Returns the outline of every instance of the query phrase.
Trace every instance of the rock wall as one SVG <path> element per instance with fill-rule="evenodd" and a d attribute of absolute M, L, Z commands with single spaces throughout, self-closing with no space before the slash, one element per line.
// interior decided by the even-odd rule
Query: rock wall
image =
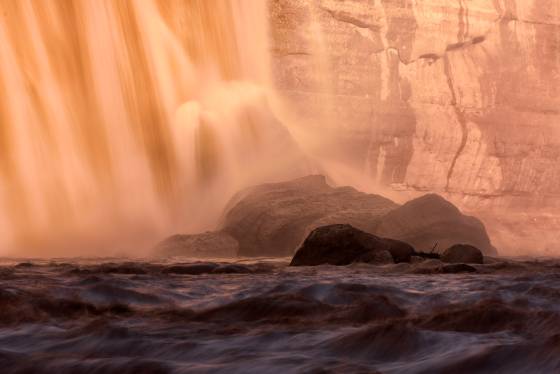
<path fill-rule="evenodd" d="M 510 246 L 511 253 L 520 252 L 525 244 L 500 231 L 512 226 L 509 222 L 521 216 L 529 223 L 545 217 L 547 229 L 539 233 L 540 247 L 545 248 L 555 245 L 559 238 L 560 196 L 560 0 L 269 0 L 274 80 L 284 104 L 289 107 L 301 129 L 309 138 L 322 137 L 321 147 L 311 149 L 320 158 L 328 157 L 370 178 L 371 183 L 401 191 L 406 195 L 432 191 L 442 194 L 466 210 L 486 217 L 491 235 L 493 227 L 503 246 Z M 523 231 L 524 238 L 534 245 L 534 237 Z"/>

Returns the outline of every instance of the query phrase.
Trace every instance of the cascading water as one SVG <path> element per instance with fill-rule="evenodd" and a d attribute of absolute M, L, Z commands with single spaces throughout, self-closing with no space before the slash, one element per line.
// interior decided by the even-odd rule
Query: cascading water
<path fill-rule="evenodd" d="M 45 254 L 45 249 L 74 254 L 95 253 L 111 242 L 110 248 L 138 248 L 171 233 L 195 231 L 211 228 L 227 200 L 239 189 L 250 184 L 295 176 L 302 172 L 302 157 L 287 131 L 275 118 L 269 104 L 266 14 L 266 2 L 246 0 L 96 0 L 62 1 L 0 0 L 0 253 Z"/>

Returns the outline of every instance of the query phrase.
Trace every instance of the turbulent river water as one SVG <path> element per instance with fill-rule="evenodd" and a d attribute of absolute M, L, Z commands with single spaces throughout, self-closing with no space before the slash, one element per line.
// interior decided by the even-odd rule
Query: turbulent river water
<path fill-rule="evenodd" d="M 161 262 L 120 259 L 63 259 L 57 260 L 3 260 L 0 269 L 0 364 L 2 373 L 336 373 L 560 373 L 560 260 L 490 260 L 486 265 L 476 265 L 477 273 L 459 274 L 441 274 L 439 264 L 433 260 L 418 264 L 401 264 L 386 266 L 356 265 L 345 267 L 287 267 L 287 260 L 256 259 L 231 262 L 199 262 L 183 259 Z"/>

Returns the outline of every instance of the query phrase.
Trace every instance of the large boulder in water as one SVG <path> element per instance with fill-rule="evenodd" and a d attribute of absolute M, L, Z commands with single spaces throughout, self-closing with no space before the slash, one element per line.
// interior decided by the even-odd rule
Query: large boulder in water
<path fill-rule="evenodd" d="M 385 237 L 389 237 L 407 242 L 419 250 L 425 250 L 432 249 L 437 242 L 439 248 L 447 248 L 457 243 L 463 243 L 475 246 L 487 255 L 495 255 L 497 251 L 492 245 L 485 228 L 481 221 L 476 218 L 462 214 L 453 204 L 436 194 L 428 194 L 410 201 L 384 216 L 374 232 L 378 235 Z"/>
<path fill-rule="evenodd" d="M 175 235 L 168 238 L 163 241 L 156 246 L 155 251 L 155 255 L 168 257 L 175 256 L 180 256 L 200 258 L 224 258 L 237 256 L 239 247 L 237 240 L 226 233 L 218 232 L 206 232 L 206 233 L 187 235 Z"/>
<path fill-rule="evenodd" d="M 243 256 L 291 256 L 310 231 L 320 226 L 337 223 L 350 224 L 364 231 L 371 232 L 378 224 L 378 219 L 399 206 L 383 196 L 363 193 L 349 187 L 333 188 L 327 184 L 325 177 L 318 175 L 301 178 L 287 182 L 266 184 L 253 187 L 241 192 L 231 201 L 224 217 L 221 229 L 239 241 L 239 254 Z"/>
<path fill-rule="evenodd" d="M 442 253 L 441 258 L 443 262 L 459 264 L 460 263 L 468 263 L 483 264 L 483 255 L 481 251 L 477 248 L 473 246 L 464 244 L 456 244 L 447 249 Z"/>
<path fill-rule="evenodd" d="M 314 266 L 324 264 L 328 264 L 340 266 L 358 262 L 381 264 L 409 261 L 415 250 L 406 243 L 390 239 L 381 238 L 365 232 L 346 224 L 337 224 L 317 228 L 312 231 L 295 254 L 291 262 L 290 266 Z"/>

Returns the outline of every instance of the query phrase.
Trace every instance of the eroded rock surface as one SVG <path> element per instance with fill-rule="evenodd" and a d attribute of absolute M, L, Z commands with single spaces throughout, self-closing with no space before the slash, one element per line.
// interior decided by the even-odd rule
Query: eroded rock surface
<path fill-rule="evenodd" d="M 321 158 L 331 158 L 380 184 L 412 194 L 428 191 L 440 193 L 468 212 L 488 212 L 489 220 L 517 212 L 528 214 L 524 232 L 526 236 L 535 215 L 547 218 L 560 216 L 560 129 L 560 6 L 558 0 L 460 0 L 454 1 L 432 0 L 373 1 L 359 0 L 269 0 L 273 58 L 273 75 L 281 96 L 308 133 L 326 140 L 317 152 Z M 552 238 L 545 238 L 536 231 L 536 235 L 523 242 L 533 242 L 533 246 L 556 245 Z M 503 238 L 514 237 L 518 232 L 512 230 L 504 233 Z M 508 240 L 507 245 L 515 246 L 516 240 Z"/>

